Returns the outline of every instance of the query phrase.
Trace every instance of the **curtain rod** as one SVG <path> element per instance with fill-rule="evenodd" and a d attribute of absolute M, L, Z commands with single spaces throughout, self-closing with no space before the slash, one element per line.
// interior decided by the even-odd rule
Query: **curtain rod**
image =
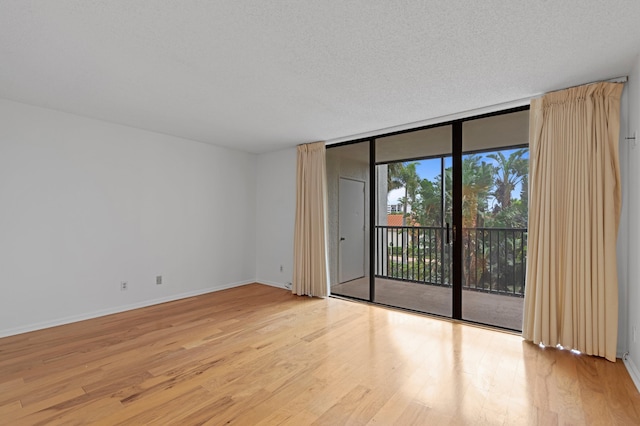
<path fill-rule="evenodd" d="M 547 93 L 551 93 L 581 86 L 595 84 L 603 82 L 614 83 L 628 83 L 628 76 L 621 76 L 605 80 L 600 80 L 573 86 L 568 87 L 564 89 L 560 89 Z M 634 141 L 632 146 L 635 146 L 636 135 L 635 132 L 633 136 L 625 136 L 624 139 L 630 141 L 630 140 Z"/>
<path fill-rule="evenodd" d="M 576 85 L 570 86 L 563 88 L 550 91 L 545 93 L 553 93 L 559 91 L 573 88 L 583 86 L 601 83 L 607 82 L 608 83 L 626 83 L 628 80 L 628 76 L 619 76 L 621 77 L 617 77 L 605 80 L 598 80 L 590 82 L 578 84 Z M 545 95 L 543 94 L 541 95 L 537 95 L 540 96 Z M 535 97 L 530 98 L 534 99 Z"/>
<path fill-rule="evenodd" d="M 331 139 L 326 141 L 326 145 L 336 144 L 337 143 L 377 136 L 383 134 L 412 129 L 418 127 L 441 123 L 497 111 L 528 105 L 531 100 L 544 95 L 545 93 L 539 93 L 528 97 L 492 105 L 480 108 L 472 109 L 452 114 L 443 115 L 429 119 L 412 122 L 361 133 Z M 602 82 L 625 83 L 629 80 L 627 76 L 621 76 L 605 80 L 600 80 L 584 83 L 555 90 L 546 93 L 549 93 L 574 87 Z"/>

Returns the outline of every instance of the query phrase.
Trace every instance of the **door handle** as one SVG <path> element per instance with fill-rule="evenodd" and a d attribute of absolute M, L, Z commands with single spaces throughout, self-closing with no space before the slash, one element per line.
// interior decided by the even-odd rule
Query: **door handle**
<path fill-rule="evenodd" d="M 446 222 L 446 244 L 449 245 L 450 243 L 450 226 L 449 222 Z"/>

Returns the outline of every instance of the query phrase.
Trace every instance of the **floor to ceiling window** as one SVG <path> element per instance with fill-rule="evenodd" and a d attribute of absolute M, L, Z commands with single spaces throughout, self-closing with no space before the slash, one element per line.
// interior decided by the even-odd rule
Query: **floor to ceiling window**
<path fill-rule="evenodd" d="M 522 108 L 502 113 L 462 120 L 431 127 L 381 136 L 364 141 L 327 148 L 327 170 L 329 194 L 329 256 L 332 294 L 516 330 L 521 329 L 526 261 L 528 166 L 528 109 Z"/>

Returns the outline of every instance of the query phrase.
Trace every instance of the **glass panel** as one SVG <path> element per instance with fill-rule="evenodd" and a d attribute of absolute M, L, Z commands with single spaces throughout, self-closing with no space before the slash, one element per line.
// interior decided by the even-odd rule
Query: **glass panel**
<path fill-rule="evenodd" d="M 376 174 L 377 190 L 375 236 L 375 302 L 450 317 L 452 313 L 451 263 L 450 246 L 446 244 L 446 230 L 445 223 L 447 214 L 451 209 L 443 194 L 451 194 L 451 126 L 444 126 L 376 139 Z M 443 173 L 448 167 L 449 171 L 444 180 Z"/>
<path fill-rule="evenodd" d="M 462 196 L 463 200 L 462 313 L 463 319 L 521 331 L 522 325 L 524 288 L 526 264 L 526 249 L 528 205 L 528 177 L 529 155 L 527 144 L 529 111 L 508 114 L 484 118 L 463 123 Z"/>
<path fill-rule="evenodd" d="M 369 157 L 369 142 L 365 142 L 328 148 L 326 152 L 327 168 L 327 189 L 329 214 L 328 229 L 328 249 L 330 290 L 332 294 L 367 300 L 370 300 L 369 261 L 370 220 L 369 215 L 370 196 Z"/>

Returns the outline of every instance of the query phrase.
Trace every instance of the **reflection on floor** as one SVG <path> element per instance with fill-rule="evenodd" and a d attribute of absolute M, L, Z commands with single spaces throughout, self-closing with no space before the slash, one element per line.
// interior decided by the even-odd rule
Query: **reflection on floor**
<path fill-rule="evenodd" d="M 449 317 L 452 316 L 451 304 L 452 298 L 451 288 L 407 282 L 376 278 L 375 302 Z M 523 298 L 499 295 L 463 290 L 462 303 L 462 309 L 463 319 L 500 327 L 517 330 L 521 330 L 523 313 Z M 369 300 L 369 277 L 363 278 L 331 286 L 332 294 Z"/>

